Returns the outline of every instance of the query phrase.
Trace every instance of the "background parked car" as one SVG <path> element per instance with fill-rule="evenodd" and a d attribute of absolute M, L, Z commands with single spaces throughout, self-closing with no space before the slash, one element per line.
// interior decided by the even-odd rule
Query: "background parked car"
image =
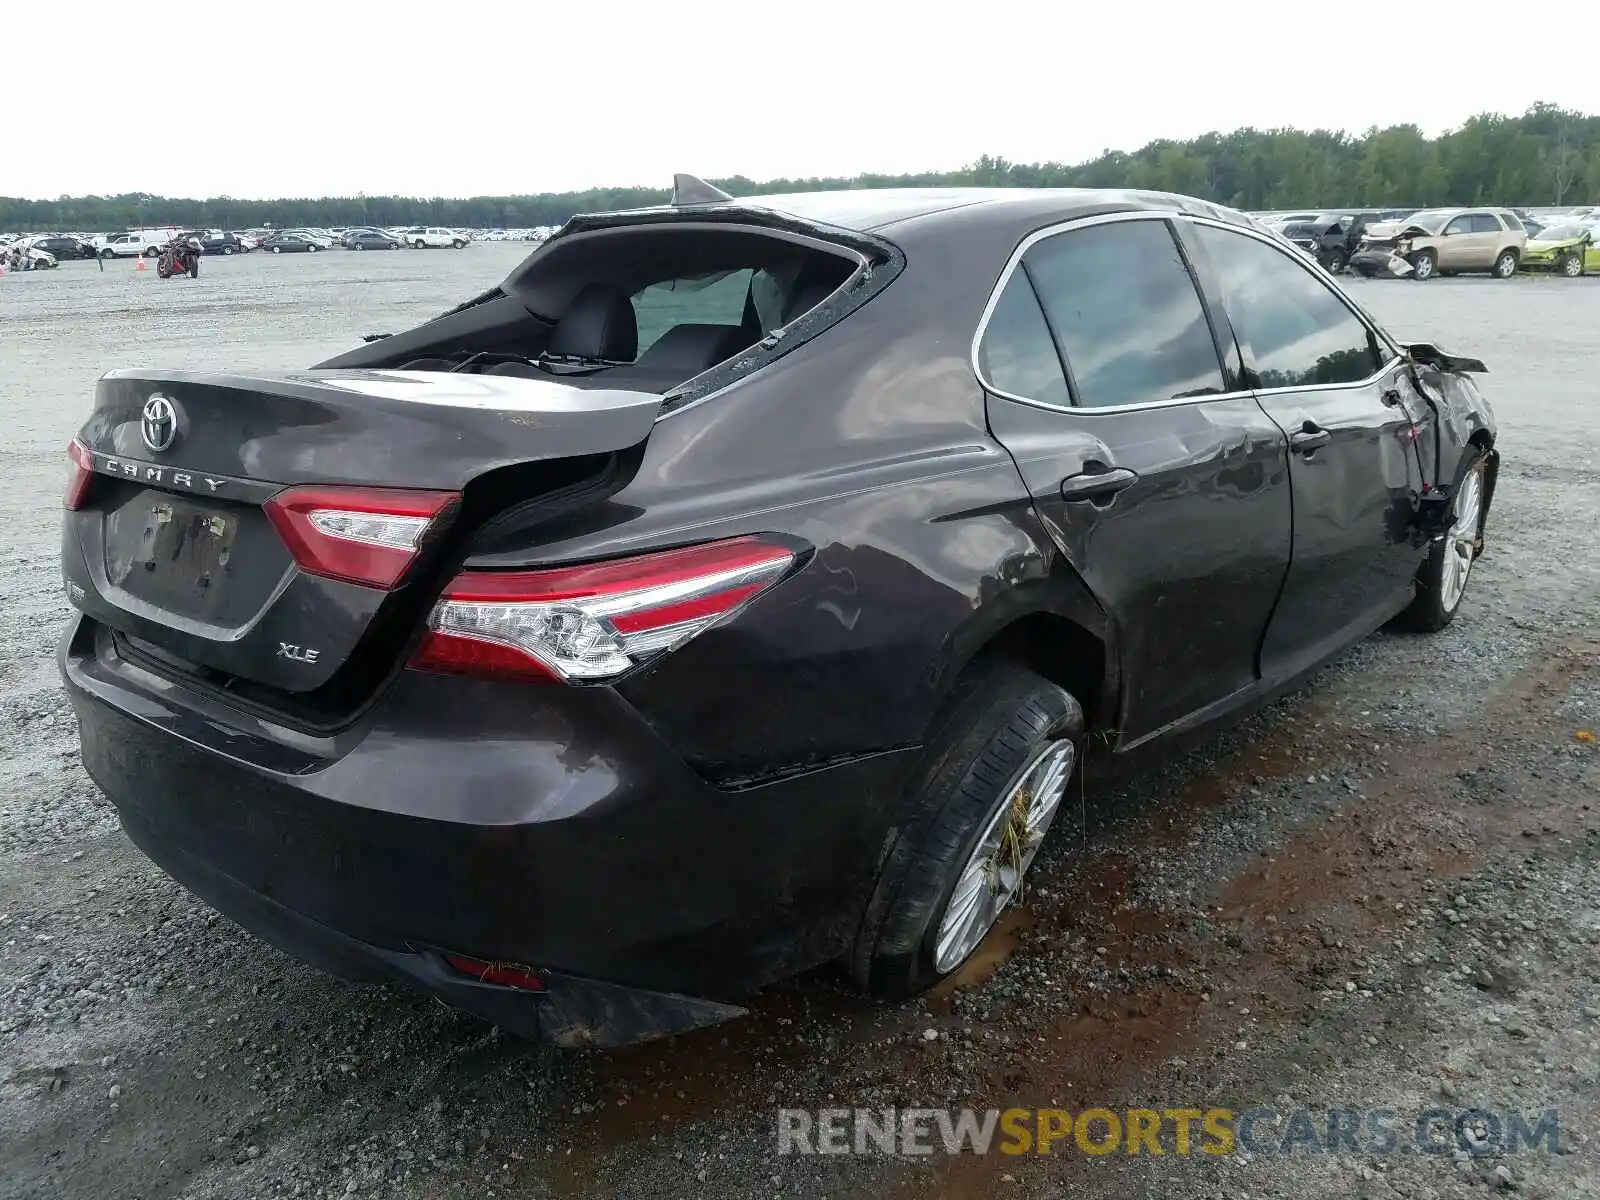
<path fill-rule="evenodd" d="M 232 232 L 212 230 L 200 236 L 202 251 L 207 254 L 231 255 L 249 252 L 254 246 Z"/>
<path fill-rule="evenodd" d="M 400 242 L 391 235 L 374 230 L 364 230 L 346 234 L 344 243 L 348 249 L 359 251 L 377 249 L 395 250 L 399 248 Z"/>
<path fill-rule="evenodd" d="M 1600 271 L 1600 250 L 1589 227 L 1576 222 L 1568 222 L 1543 229 L 1527 243 L 1522 260 L 1523 270 L 1558 273 L 1569 277 L 1577 277 L 1592 271 Z"/>
<path fill-rule="evenodd" d="M 268 237 L 262 244 L 260 249 L 274 253 L 297 252 L 316 252 L 326 248 L 308 234 L 292 232 L 285 232 Z"/>
<path fill-rule="evenodd" d="M 1337 274 L 1344 270 L 1369 226 L 1382 220 L 1382 213 L 1370 211 L 1321 213 L 1310 222 L 1288 222 L 1281 227 L 1283 236 L 1311 254 L 1330 273 Z"/>
<path fill-rule="evenodd" d="M 330 249 L 336 244 L 336 240 L 325 231 L 304 227 L 296 227 L 278 231 L 278 236 L 285 236 L 292 235 L 315 243 L 319 249 Z"/>
<path fill-rule="evenodd" d="M 47 252 L 59 260 L 93 258 L 97 255 L 97 250 L 93 245 L 75 237 L 57 234 L 39 236 L 26 241 L 33 248 Z"/>
<path fill-rule="evenodd" d="M 181 231 L 174 227 L 132 230 L 108 237 L 100 248 L 101 257 L 135 257 L 141 255 L 153 258 L 159 255 L 163 246 Z"/>
<path fill-rule="evenodd" d="M 1412 278 L 1426 280 L 1437 274 L 1485 272 L 1502 279 L 1511 277 L 1519 266 L 1529 237 L 1517 216 L 1504 209 L 1475 208 L 1471 209 L 1436 209 L 1419 211 L 1402 222 L 1375 223 L 1368 228 L 1360 253 L 1386 258 L 1392 253 L 1401 256 L 1413 266 Z"/>
<path fill-rule="evenodd" d="M 340 243 L 350 249 L 352 241 L 359 235 L 374 235 L 387 241 L 392 240 L 399 244 L 401 239 L 395 232 L 371 226 L 355 226 L 345 229 L 340 236 Z"/>
<path fill-rule="evenodd" d="M 416 248 L 463 248 L 467 243 L 465 236 L 456 231 L 440 227 L 409 227 L 404 232 L 403 240 L 406 245 Z"/>

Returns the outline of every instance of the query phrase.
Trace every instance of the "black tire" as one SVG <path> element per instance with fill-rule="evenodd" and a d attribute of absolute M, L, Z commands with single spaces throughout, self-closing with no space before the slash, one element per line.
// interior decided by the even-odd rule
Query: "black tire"
<path fill-rule="evenodd" d="M 392 241 L 388 243 L 388 249 L 392 251 L 393 250 L 397 250 L 399 247 L 399 243 Z"/>
<path fill-rule="evenodd" d="M 958 961 L 941 972 L 935 965 L 934 948 L 941 919 L 960 876 L 989 821 L 1024 768 L 1047 743 L 1067 738 L 1081 762 L 1086 725 L 1080 704 L 1063 689 L 1024 668 L 1004 662 L 978 662 L 968 670 L 929 735 L 925 761 L 906 798 L 898 832 L 869 901 L 849 964 L 858 986 L 885 999 L 902 999 L 920 993 L 961 967 Z"/>
<path fill-rule="evenodd" d="M 1341 250 L 1334 250 L 1329 253 L 1325 267 L 1329 274 L 1338 275 L 1346 268 L 1346 256 Z"/>
<path fill-rule="evenodd" d="M 319 252 L 320 247 L 314 243 L 307 244 L 307 252 Z"/>
<path fill-rule="evenodd" d="M 144 253 L 145 257 L 152 258 L 158 257 L 160 253 L 160 249 L 157 247 L 147 247 Z"/>
<path fill-rule="evenodd" d="M 1429 544 L 1427 554 L 1415 577 L 1415 594 L 1410 604 L 1393 621 L 1395 627 L 1409 632 L 1422 633 L 1438 632 L 1450 624 L 1458 613 L 1470 578 L 1471 565 L 1483 552 L 1489 501 L 1488 455 L 1475 449 L 1464 462 L 1458 474 L 1453 493 L 1452 514 L 1469 476 L 1476 475 L 1479 489 L 1479 516 L 1476 524 L 1475 541 L 1468 564 L 1468 574 L 1452 604 L 1445 594 L 1446 557 L 1456 552 L 1456 541 L 1448 534 L 1436 538 Z"/>
<path fill-rule="evenodd" d="M 1519 262 L 1519 256 L 1515 250 L 1507 249 L 1497 257 L 1490 273 L 1497 279 L 1509 279 L 1515 275 Z"/>
<path fill-rule="evenodd" d="M 1429 249 L 1423 249 L 1410 254 L 1407 260 L 1411 263 L 1413 270 L 1412 278 L 1423 281 L 1436 277 L 1437 271 L 1437 253 Z"/>
<path fill-rule="evenodd" d="M 364 250 L 363 244 L 358 241 L 351 247 L 356 251 L 360 251 Z"/>
<path fill-rule="evenodd" d="M 452 247 L 459 250 L 464 248 L 466 242 L 459 240 L 452 240 Z"/>
<path fill-rule="evenodd" d="M 277 254 L 282 254 L 282 247 L 276 245 L 271 247 L 272 253 Z"/>
<path fill-rule="evenodd" d="M 222 250 L 222 253 L 226 256 L 230 256 L 236 252 L 231 245 L 225 245 Z"/>

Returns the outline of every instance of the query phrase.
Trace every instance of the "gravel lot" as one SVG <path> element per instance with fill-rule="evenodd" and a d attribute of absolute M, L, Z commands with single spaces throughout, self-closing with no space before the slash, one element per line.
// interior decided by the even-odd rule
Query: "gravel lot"
<path fill-rule="evenodd" d="M 1600 407 L 1600 280 L 1353 282 L 1350 289 L 1399 335 L 1428 336 L 1488 360 L 1505 455 L 1488 544 L 1458 621 L 1435 639 L 1380 634 L 1226 738 L 1133 780 L 1091 779 L 1078 820 L 1057 825 L 1030 896 L 961 976 L 921 1004 L 888 1009 L 852 997 L 828 971 L 764 993 L 744 1022 L 607 1056 L 530 1047 L 400 989 L 346 985 L 300 966 L 205 909 L 133 851 L 77 762 L 74 722 L 56 683 L 53 644 L 66 615 L 56 563 L 63 451 L 103 370 L 119 365 L 292 367 L 436 312 L 497 281 L 520 253 L 514 246 L 463 250 L 206 260 L 199 279 L 164 282 L 125 261 L 0 278 L 0 457 L 8 484 L 0 568 L 0 1092 L 0 1196 L 35 1197 L 857 1196 L 1450 1197 L 1500 1192 L 1553 1198 L 1600 1195 L 1600 749 L 1580 733 L 1600 726 Z M 776 1106 L 1392 1108 L 1404 1124 L 1427 1107 L 1558 1110 L 1566 1153 L 1147 1157 L 776 1158 Z"/>

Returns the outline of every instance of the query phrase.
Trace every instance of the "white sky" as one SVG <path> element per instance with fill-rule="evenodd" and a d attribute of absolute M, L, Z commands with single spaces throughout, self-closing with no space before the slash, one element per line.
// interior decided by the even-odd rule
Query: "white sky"
<path fill-rule="evenodd" d="M 673 171 L 768 178 L 956 168 L 986 152 L 1019 161 L 1081 161 L 1102 151 L 1245 125 L 1349 128 L 1412 122 L 1436 134 L 1485 109 L 1517 114 L 1539 99 L 1600 112 L 1600 71 L 1553 71 L 1549 55 L 1522 53 L 1527 26 L 1501 24 L 1487 43 L 1482 22 L 1445 20 L 1430 6 L 1422 14 L 1433 70 L 1408 46 L 1404 8 L 1310 10 L 1268 1 L 1070 5 L 1053 0 L 906 3 L 902 0 L 705 0 L 556 5 L 491 0 L 351 6 L 283 0 L 264 5 L 183 1 L 7 21 L 0 72 L 0 194 L 29 196 L 144 191 L 170 196 L 437 195 L 513 194 L 635 184 L 669 185 Z M 194 67 L 157 67 L 158 46 L 183 28 L 194 36 Z M 164 132 L 192 131 L 193 150 L 163 141 Z M 1519 52 L 1496 53 L 1502 34 Z M 1336 39 L 1350 47 L 1337 67 Z"/>

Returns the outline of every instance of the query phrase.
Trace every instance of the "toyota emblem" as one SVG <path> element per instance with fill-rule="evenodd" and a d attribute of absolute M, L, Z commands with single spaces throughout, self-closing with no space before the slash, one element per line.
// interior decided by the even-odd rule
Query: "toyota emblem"
<path fill-rule="evenodd" d="M 160 453 L 171 447 L 178 435 L 178 412 L 173 402 L 160 394 L 152 394 L 145 403 L 142 410 L 141 431 L 143 442 L 150 451 Z"/>

